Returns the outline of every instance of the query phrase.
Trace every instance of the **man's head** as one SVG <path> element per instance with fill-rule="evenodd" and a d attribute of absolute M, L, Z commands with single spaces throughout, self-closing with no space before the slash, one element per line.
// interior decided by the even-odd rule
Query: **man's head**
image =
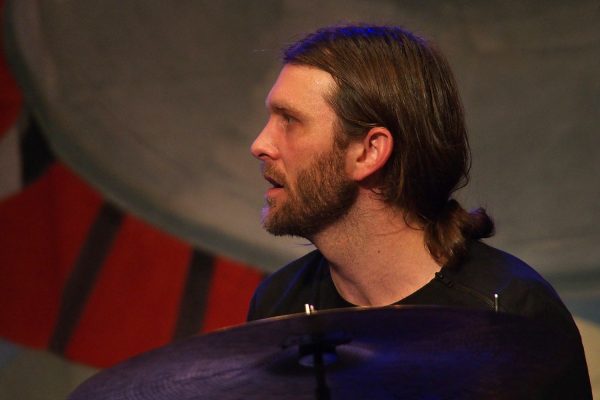
<path fill-rule="evenodd" d="M 414 221 L 425 230 L 427 246 L 434 257 L 444 264 L 458 257 L 464 249 L 466 237 L 482 237 L 491 233 L 493 225 L 483 210 L 470 215 L 449 197 L 452 193 L 467 183 L 470 155 L 461 103 L 453 76 L 446 60 L 429 42 L 397 27 L 363 26 L 345 26 L 320 29 L 287 48 L 284 53 L 284 67 L 278 83 L 287 70 L 300 70 L 319 75 L 323 80 L 319 94 L 319 105 L 326 113 L 327 129 L 322 129 L 320 133 L 329 153 L 315 152 L 319 157 L 332 159 L 334 150 L 338 154 L 336 160 L 337 170 L 343 167 L 339 159 L 344 151 L 379 130 L 388 136 L 391 145 L 382 162 L 368 174 L 369 188 L 387 205 L 401 210 L 410 221 Z M 310 180 L 319 184 L 336 170 L 320 166 L 322 178 Z M 252 152 L 269 166 L 271 157 L 262 157 L 255 141 Z M 344 214 L 352 204 L 345 203 L 327 222 Z M 348 170 L 341 171 L 335 179 L 345 183 L 342 187 L 347 188 Z M 278 211 L 274 201 L 272 206 L 267 208 L 265 224 L 269 228 L 269 216 L 272 211 Z M 278 110 L 268 98 L 267 104 L 272 114 Z M 269 129 L 270 121 L 257 140 Z M 277 94 L 277 82 L 270 95 Z M 302 82 L 298 81 L 298 92 L 302 91 Z M 301 190 L 297 181 L 294 189 Z M 358 178 L 352 183 L 361 184 Z M 307 196 L 302 202 L 309 202 Z M 304 84 L 312 82 L 309 78 Z"/>

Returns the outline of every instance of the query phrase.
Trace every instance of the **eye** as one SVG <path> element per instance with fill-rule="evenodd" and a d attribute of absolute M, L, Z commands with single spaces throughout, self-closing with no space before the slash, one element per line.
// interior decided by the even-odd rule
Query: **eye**
<path fill-rule="evenodd" d="M 294 117 L 286 113 L 283 113 L 282 116 L 282 118 L 286 124 L 289 124 L 297 121 Z"/>

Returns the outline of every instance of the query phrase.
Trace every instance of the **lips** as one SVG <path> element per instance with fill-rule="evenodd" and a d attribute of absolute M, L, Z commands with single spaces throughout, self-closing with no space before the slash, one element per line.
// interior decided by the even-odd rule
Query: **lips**
<path fill-rule="evenodd" d="M 273 178 L 268 176 L 264 176 L 265 180 L 267 180 L 273 187 L 274 188 L 283 188 L 283 185 Z"/>

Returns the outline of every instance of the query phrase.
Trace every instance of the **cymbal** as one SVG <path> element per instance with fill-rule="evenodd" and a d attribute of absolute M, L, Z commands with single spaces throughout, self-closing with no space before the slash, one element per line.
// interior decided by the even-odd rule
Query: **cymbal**
<path fill-rule="evenodd" d="M 570 339 L 540 322 L 516 316 L 479 310 L 424 306 L 393 306 L 381 308 L 357 308 L 321 311 L 308 315 L 300 314 L 261 320 L 181 341 L 141 355 L 101 372 L 82 384 L 70 395 L 69 400 L 266 399 L 316 399 L 315 367 L 301 365 L 312 359 L 310 348 L 321 349 L 325 363 L 324 378 L 332 399 L 491 398 L 499 399 L 534 398 L 560 376 L 572 355 L 568 345 Z"/>

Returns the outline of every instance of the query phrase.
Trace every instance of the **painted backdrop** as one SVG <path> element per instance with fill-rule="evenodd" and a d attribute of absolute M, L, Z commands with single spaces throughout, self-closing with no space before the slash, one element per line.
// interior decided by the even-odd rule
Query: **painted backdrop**
<path fill-rule="evenodd" d="M 263 274 L 310 249 L 301 239 L 274 239 L 260 229 L 259 215 L 265 183 L 247 149 L 265 121 L 264 98 L 279 69 L 280 48 L 318 26 L 355 21 L 401 24 L 439 43 L 453 65 L 465 102 L 473 149 L 472 182 L 458 197 L 469 207 L 483 205 L 496 217 L 498 233 L 490 242 L 528 261 L 552 282 L 575 315 L 583 335 L 596 392 L 600 376 L 600 245 L 600 112 L 600 7 L 598 1 L 484 1 L 317 1 L 207 2 L 18 0 L 4 6 L 4 49 L 12 70 L 0 69 L 1 128 L 0 145 L 0 336 L 0 396 L 38 398 L 61 395 L 95 369 L 74 365 L 72 361 L 98 368 L 184 336 L 243 321 L 246 302 Z M 22 385 L 34 379 L 39 385 Z"/>

